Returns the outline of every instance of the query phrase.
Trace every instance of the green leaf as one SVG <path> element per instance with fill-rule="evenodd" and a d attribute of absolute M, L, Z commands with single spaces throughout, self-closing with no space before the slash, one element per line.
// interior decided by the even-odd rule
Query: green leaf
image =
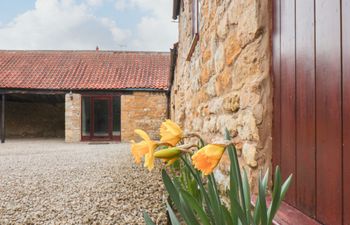
<path fill-rule="evenodd" d="M 262 215 L 263 211 L 261 209 L 261 205 L 260 196 L 258 196 L 258 198 L 256 200 L 254 212 L 254 223 L 259 225 L 262 219 Z M 269 178 L 269 170 L 267 170 L 263 179 L 261 181 L 261 172 L 259 175 L 259 186 L 261 182 L 263 186 L 264 187 L 266 188 L 263 190 L 266 190 L 268 178 Z M 264 197 L 265 207 L 266 209 L 266 197 Z M 263 212 L 265 213 L 265 217 L 267 218 L 267 212 Z"/>
<path fill-rule="evenodd" d="M 278 209 L 279 204 L 280 200 L 281 188 L 281 176 L 279 167 L 277 165 L 275 172 L 274 182 L 273 187 L 272 201 L 270 206 L 268 210 L 268 223 L 269 225 L 272 224 L 273 219 Z"/>
<path fill-rule="evenodd" d="M 248 225 L 249 223 L 250 225 L 251 211 L 251 203 L 250 188 L 248 179 L 245 168 L 243 171 L 243 188 L 245 204 L 245 211 Z"/>
<path fill-rule="evenodd" d="M 265 175 L 263 180 L 259 179 L 259 200 L 260 204 L 261 218 L 261 224 L 263 225 L 267 225 L 267 214 L 266 197 L 266 193 L 267 177 L 268 171 Z"/>
<path fill-rule="evenodd" d="M 187 224 L 196 225 L 200 225 L 195 215 L 194 214 L 193 210 L 190 206 L 190 205 L 186 203 L 182 195 L 180 195 L 181 209 L 179 210 L 181 214 L 182 214 L 184 219 L 187 223 Z"/>
<path fill-rule="evenodd" d="M 211 225 L 210 223 L 210 219 L 207 215 L 202 207 L 194 197 L 189 194 L 189 193 L 185 191 L 181 191 L 181 194 L 186 203 L 196 212 L 201 222 L 201 224 L 206 225 Z"/>
<path fill-rule="evenodd" d="M 146 225 L 155 225 L 155 224 L 151 219 L 147 212 L 144 212 L 143 215 L 143 217 L 145 221 Z"/>
<path fill-rule="evenodd" d="M 230 214 L 230 213 L 227 208 L 223 205 L 222 204 L 222 208 L 224 213 L 225 221 L 226 225 L 235 225 Z"/>
<path fill-rule="evenodd" d="M 214 217 L 213 214 L 214 214 L 211 207 L 210 208 L 211 204 L 209 197 L 209 196 L 204 186 L 202 179 L 201 179 L 199 171 L 194 168 L 193 167 L 184 157 L 181 157 L 186 167 L 188 167 L 191 173 L 195 179 L 199 187 L 200 192 L 202 196 L 203 197 L 205 202 L 208 207 L 208 213 L 211 219 L 215 218 Z"/>
<path fill-rule="evenodd" d="M 179 211 L 181 215 L 186 222 L 186 223 L 195 225 L 199 224 L 196 220 L 194 215 L 192 211 L 187 205 L 183 204 L 183 200 L 181 198 L 179 194 L 179 190 L 175 187 L 174 183 L 173 183 L 168 175 L 165 170 L 162 170 L 162 174 L 163 182 L 168 193 L 170 197 L 174 203 L 176 207 Z"/>
<path fill-rule="evenodd" d="M 205 146 L 205 143 L 203 139 L 201 138 L 199 138 L 198 145 L 199 150 L 200 149 Z"/>
<path fill-rule="evenodd" d="M 227 148 L 230 160 L 230 189 L 229 194 L 231 205 L 230 211 L 232 219 L 234 223 L 234 224 L 238 224 L 238 215 L 233 206 L 232 205 L 235 200 L 239 201 L 238 186 L 239 185 L 238 180 L 238 174 L 236 169 L 237 167 L 235 164 L 235 156 L 234 154 L 235 148 L 233 145 L 229 145 Z M 225 128 L 225 139 L 227 140 L 231 140 L 230 134 L 227 128 Z"/>
<path fill-rule="evenodd" d="M 229 194 L 231 205 L 230 211 L 232 219 L 234 223 L 234 224 L 238 224 L 238 216 L 236 212 L 232 206 L 232 201 L 233 203 L 234 199 L 238 200 L 239 196 L 238 195 L 237 182 L 238 184 L 237 179 L 235 171 L 235 167 L 232 162 L 234 157 L 233 154 L 234 149 L 233 149 L 231 145 L 228 148 L 229 157 L 231 162 L 230 167 L 230 189 Z"/>
<path fill-rule="evenodd" d="M 168 202 L 166 202 L 167 207 L 167 211 L 168 211 L 171 222 L 172 225 L 180 225 L 180 223 L 175 214 L 171 206 L 170 206 Z"/>
<path fill-rule="evenodd" d="M 225 135 L 224 133 L 225 137 L 226 140 L 231 140 L 231 138 L 229 130 L 228 130 L 226 126 L 225 131 Z"/>
<path fill-rule="evenodd" d="M 283 199 L 285 198 L 286 193 L 289 188 L 292 181 L 292 179 L 293 175 L 291 174 L 287 179 L 282 186 L 281 190 L 280 201 L 280 202 L 284 200 Z"/>
<path fill-rule="evenodd" d="M 232 196 L 234 197 L 239 201 L 243 208 L 244 209 L 246 209 L 246 205 L 245 203 L 243 186 L 242 181 L 242 177 L 238 160 L 236 149 L 234 145 L 232 144 L 230 144 L 228 149 L 231 163 L 232 167 L 231 168 L 233 172 L 233 177 L 232 177 L 238 188 L 237 192 L 240 194 L 237 193 L 236 196 Z M 230 187 L 234 185 L 235 184 L 231 185 L 230 183 Z M 232 214 L 232 209 L 231 212 Z"/>
<path fill-rule="evenodd" d="M 255 224 L 260 224 L 261 216 L 260 203 L 259 196 L 256 200 L 254 212 L 253 220 Z"/>
<path fill-rule="evenodd" d="M 212 174 L 208 176 L 209 184 L 208 182 L 208 187 L 209 195 L 211 203 L 211 207 L 213 208 L 214 216 L 217 225 L 218 224 L 223 224 L 223 213 L 221 207 L 222 204 L 221 203 L 219 194 L 217 188 L 214 176 Z"/>
<path fill-rule="evenodd" d="M 250 225 L 247 222 L 246 216 L 244 212 L 244 208 L 243 210 L 239 202 L 238 203 L 238 199 L 234 198 L 232 202 L 231 201 L 231 206 L 233 210 L 234 210 L 236 214 L 239 218 L 242 225 Z M 239 224 L 239 222 L 234 222 L 234 224 Z"/>
<path fill-rule="evenodd" d="M 180 200 L 178 192 L 170 178 L 164 169 L 162 171 L 162 176 L 163 182 L 168 193 L 170 197 L 178 208 L 180 205 Z"/>

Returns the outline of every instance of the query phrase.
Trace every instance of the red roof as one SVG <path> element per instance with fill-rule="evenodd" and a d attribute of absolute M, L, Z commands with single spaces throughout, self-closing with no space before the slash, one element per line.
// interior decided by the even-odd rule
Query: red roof
<path fill-rule="evenodd" d="M 151 89 L 168 90 L 169 85 L 170 57 L 169 53 L 141 52 L 123 52 L 101 51 L 0 51 L 0 88 L 29 89 L 72 90 L 101 90 L 124 89 L 138 89 L 142 88 Z"/>

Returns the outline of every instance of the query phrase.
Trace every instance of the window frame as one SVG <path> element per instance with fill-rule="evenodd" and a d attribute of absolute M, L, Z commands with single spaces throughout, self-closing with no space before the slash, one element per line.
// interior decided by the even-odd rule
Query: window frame
<path fill-rule="evenodd" d="M 199 0 L 192 0 L 191 3 L 191 36 L 192 38 L 190 47 L 189 51 L 187 55 L 187 61 L 190 61 L 192 56 L 194 52 L 199 39 Z"/>

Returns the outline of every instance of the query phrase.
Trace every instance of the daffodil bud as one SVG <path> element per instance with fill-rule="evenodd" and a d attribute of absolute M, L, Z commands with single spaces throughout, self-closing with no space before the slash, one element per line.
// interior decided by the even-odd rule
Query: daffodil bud
<path fill-rule="evenodd" d="M 181 151 L 177 148 L 168 148 L 166 149 L 160 150 L 154 153 L 154 157 L 159 158 L 166 159 L 170 159 L 180 155 L 181 153 Z"/>

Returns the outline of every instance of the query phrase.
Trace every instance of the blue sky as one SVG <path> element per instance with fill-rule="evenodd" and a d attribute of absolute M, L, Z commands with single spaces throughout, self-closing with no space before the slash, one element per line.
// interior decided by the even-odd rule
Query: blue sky
<path fill-rule="evenodd" d="M 177 39 L 177 24 L 171 21 L 171 14 L 172 0 L 0 0 L 0 49 L 14 49 L 35 50 L 39 49 L 86 50 L 92 50 L 98 45 L 101 50 L 135 50 L 158 51 L 167 51 Z"/>

